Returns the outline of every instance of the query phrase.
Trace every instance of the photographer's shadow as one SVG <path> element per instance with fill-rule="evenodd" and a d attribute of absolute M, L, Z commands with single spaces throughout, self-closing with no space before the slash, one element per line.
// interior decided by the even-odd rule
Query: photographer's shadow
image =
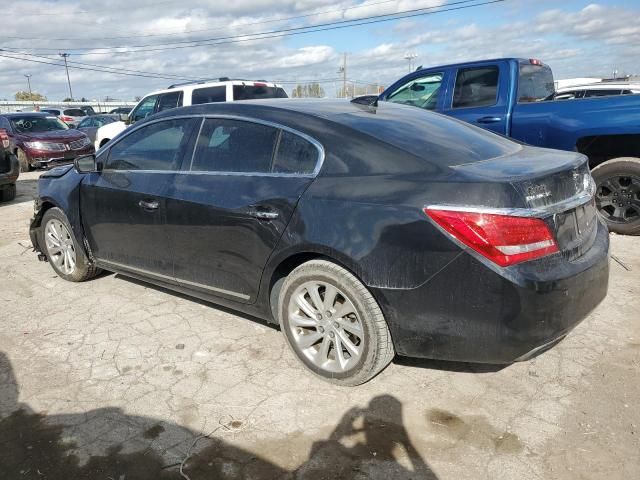
<path fill-rule="evenodd" d="M 293 471 L 286 470 L 256 454 L 231 445 L 215 433 L 209 436 L 172 423 L 142 416 L 128 415 L 118 408 L 98 409 L 79 414 L 48 415 L 35 412 L 26 404 L 18 403 L 19 387 L 8 358 L 0 351 L 0 473 L 3 480 L 77 480 L 109 479 L 144 480 L 253 479 L 258 480 L 307 479 L 438 479 L 411 443 L 403 423 L 401 402 L 389 395 L 374 397 L 367 408 L 355 408 L 347 412 L 328 439 L 314 443 L 308 459 Z"/>

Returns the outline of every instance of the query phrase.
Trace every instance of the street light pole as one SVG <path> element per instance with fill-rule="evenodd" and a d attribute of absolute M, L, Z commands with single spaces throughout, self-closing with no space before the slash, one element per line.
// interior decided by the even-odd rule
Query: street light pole
<path fill-rule="evenodd" d="M 412 72 L 413 70 L 413 60 L 419 56 L 415 53 L 407 53 L 404 55 L 404 59 L 409 61 L 409 72 Z"/>
<path fill-rule="evenodd" d="M 70 79 L 67 62 L 67 57 L 70 55 L 67 53 L 61 53 L 59 54 L 64 60 L 65 66 L 68 83 L 70 99 L 73 100 L 73 96 L 72 91 Z"/>

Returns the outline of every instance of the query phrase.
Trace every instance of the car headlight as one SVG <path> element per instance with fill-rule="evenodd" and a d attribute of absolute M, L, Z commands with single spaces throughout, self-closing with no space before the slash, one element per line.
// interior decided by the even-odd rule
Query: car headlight
<path fill-rule="evenodd" d="M 34 142 L 24 142 L 25 146 L 30 149 L 42 151 L 65 151 L 65 147 L 64 144 L 47 142 L 36 141 Z"/>

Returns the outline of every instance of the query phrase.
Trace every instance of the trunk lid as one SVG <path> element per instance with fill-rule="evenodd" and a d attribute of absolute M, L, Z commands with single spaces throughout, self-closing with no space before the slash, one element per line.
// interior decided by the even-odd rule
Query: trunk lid
<path fill-rule="evenodd" d="M 513 187 L 514 193 L 513 202 L 514 214 L 523 214 L 544 218 L 553 230 L 559 247 L 565 257 L 571 260 L 578 258 L 586 252 L 594 242 L 597 230 L 597 212 L 594 199 L 595 185 L 589 170 L 587 157 L 576 153 L 570 153 L 546 149 L 525 147 L 518 153 L 503 157 L 451 167 L 461 173 L 490 182 L 509 183 Z"/>

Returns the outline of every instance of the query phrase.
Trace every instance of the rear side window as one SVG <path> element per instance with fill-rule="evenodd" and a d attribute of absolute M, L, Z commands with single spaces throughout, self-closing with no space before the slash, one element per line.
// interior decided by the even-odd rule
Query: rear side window
<path fill-rule="evenodd" d="M 198 104 L 226 102 L 226 86 L 217 86 L 213 87 L 194 89 L 192 93 L 192 104 L 194 105 Z"/>
<path fill-rule="evenodd" d="M 528 103 L 546 100 L 552 98 L 555 91 L 555 85 L 553 75 L 551 69 L 545 65 L 537 65 L 526 63 L 521 63 L 519 69 L 518 98 L 518 103 Z"/>
<path fill-rule="evenodd" d="M 314 172 L 318 161 L 319 153 L 318 149 L 308 141 L 300 136 L 284 130 L 282 130 L 275 157 L 273 164 L 272 172 L 276 173 L 299 174 L 310 174 Z"/>
<path fill-rule="evenodd" d="M 282 88 L 274 87 L 269 87 L 265 85 L 255 84 L 257 85 L 233 85 L 233 100 L 240 100 L 263 99 L 274 98 L 286 98 L 287 96 Z"/>
<path fill-rule="evenodd" d="M 175 108 L 181 106 L 182 102 L 182 91 L 177 91 L 175 92 L 167 93 L 160 96 L 158 100 L 157 107 L 156 111 L 159 112 Z"/>
<path fill-rule="evenodd" d="M 94 118 L 93 118 L 90 117 L 83 120 L 79 123 L 78 128 L 86 128 L 93 127 L 94 125 Z"/>
<path fill-rule="evenodd" d="M 82 116 L 86 116 L 86 114 L 83 110 L 79 109 L 67 109 L 65 110 L 64 111 L 64 115 L 70 116 L 74 116 L 78 117 Z"/>
<path fill-rule="evenodd" d="M 455 84 L 452 108 L 463 108 L 489 106 L 494 105 L 497 100 L 499 69 L 495 66 L 487 66 L 489 67 L 469 68 L 458 70 Z"/>
<path fill-rule="evenodd" d="M 222 119 L 206 119 L 195 150 L 191 168 L 192 171 L 253 173 L 267 173 L 271 171 L 272 160 L 279 130 L 273 127 L 251 122 Z"/>
<path fill-rule="evenodd" d="M 150 124 L 143 127 L 126 136 L 114 145 L 110 150 L 107 168 L 115 170 L 159 170 L 163 171 L 178 170 L 178 164 L 182 156 L 182 148 L 186 140 L 191 127 L 198 120 L 190 119 L 174 119 Z"/>

